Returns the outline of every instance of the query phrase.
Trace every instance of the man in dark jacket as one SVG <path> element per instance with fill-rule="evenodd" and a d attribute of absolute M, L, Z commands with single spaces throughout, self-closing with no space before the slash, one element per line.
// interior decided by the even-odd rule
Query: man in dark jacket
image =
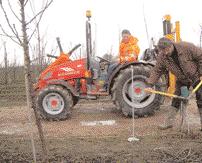
<path fill-rule="evenodd" d="M 150 77 L 147 81 L 151 86 L 155 85 L 155 84 L 161 76 L 163 74 L 169 73 L 168 72 L 168 71 L 172 72 L 176 77 L 176 89 L 175 94 L 180 96 L 181 92 L 181 87 L 186 85 L 189 89 L 190 86 L 195 87 L 202 79 L 202 49 L 201 49 L 190 43 L 185 42 L 175 43 L 170 40 L 166 38 L 161 38 L 158 43 L 158 49 L 159 53 L 157 57 L 157 63 L 150 75 Z M 161 129 L 165 129 L 172 128 L 173 126 L 174 119 L 177 112 L 179 110 L 181 101 L 177 98 L 173 98 L 172 103 L 169 114 L 165 121 L 166 122 L 162 125 L 158 127 Z M 201 126 L 201 132 L 202 130 L 202 86 L 196 93 L 196 97 L 198 109 L 200 114 Z"/>

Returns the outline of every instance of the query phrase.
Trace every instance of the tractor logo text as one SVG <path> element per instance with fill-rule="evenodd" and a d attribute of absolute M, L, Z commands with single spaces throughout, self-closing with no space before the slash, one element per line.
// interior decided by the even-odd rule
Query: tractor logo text
<path fill-rule="evenodd" d="M 71 75 L 75 75 L 80 73 L 80 71 L 76 71 L 76 70 L 69 67 L 65 67 L 60 69 L 65 71 L 66 72 L 62 72 L 57 75 L 59 76 L 64 76 Z"/>
<path fill-rule="evenodd" d="M 75 71 L 74 70 L 74 69 L 67 67 L 63 68 L 60 68 L 63 70 L 67 72 Z"/>

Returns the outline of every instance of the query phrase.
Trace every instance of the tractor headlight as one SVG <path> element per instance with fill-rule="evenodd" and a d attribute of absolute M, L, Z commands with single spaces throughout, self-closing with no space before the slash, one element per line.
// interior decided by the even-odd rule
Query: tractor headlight
<path fill-rule="evenodd" d="M 91 18 L 92 14 L 91 16 L 91 11 L 89 10 L 86 11 L 86 16 L 87 18 Z"/>

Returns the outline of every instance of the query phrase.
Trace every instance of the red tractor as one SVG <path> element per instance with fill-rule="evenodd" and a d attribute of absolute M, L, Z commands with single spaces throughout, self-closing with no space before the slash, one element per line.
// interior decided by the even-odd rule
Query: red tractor
<path fill-rule="evenodd" d="M 101 96 L 110 96 L 117 109 L 121 111 L 126 116 L 132 116 L 132 108 L 134 108 L 134 114 L 139 117 L 151 115 L 157 109 L 158 109 L 162 101 L 162 96 L 153 94 L 151 95 L 144 92 L 144 88 L 147 88 L 146 78 L 148 78 L 150 71 L 155 63 L 150 61 L 149 62 L 145 61 L 132 62 L 123 64 L 117 63 L 113 63 L 101 57 L 92 57 L 91 32 L 90 15 L 86 22 L 86 48 L 87 52 L 86 58 L 75 60 L 71 60 L 70 57 L 73 53 L 80 45 L 75 46 L 71 51 L 65 54 L 62 49 L 59 39 L 57 39 L 58 45 L 60 49 L 60 57 L 48 55 L 50 57 L 56 58 L 57 59 L 42 72 L 36 85 L 35 86 L 37 93 L 37 105 L 40 113 L 43 118 L 49 120 L 62 120 L 67 119 L 72 109 L 80 99 L 86 99 L 95 100 Z M 160 81 L 155 87 L 156 90 L 162 91 L 162 81 Z M 133 82 L 131 76 L 131 71 L 133 68 Z"/>

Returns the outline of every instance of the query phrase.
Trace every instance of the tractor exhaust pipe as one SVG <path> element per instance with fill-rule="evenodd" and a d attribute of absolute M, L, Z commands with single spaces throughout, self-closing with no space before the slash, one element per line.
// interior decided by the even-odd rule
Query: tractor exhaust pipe
<path fill-rule="evenodd" d="M 91 16 L 91 12 L 89 10 L 87 11 L 86 12 L 86 16 L 88 19 L 86 21 L 86 46 L 87 60 L 87 69 L 90 70 L 90 59 L 92 55 L 92 44 L 91 29 L 91 25 L 90 20 Z"/>
<path fill-rule="evenodd" d="M 172 27 L 171 20 L 170 22 L 171 18 L 170 15 L 166 15 L 164 16 L 163 27 L 163 32 L 164 36 L 170 34 L 171 34 Z"/>
<path fill-rule="evenodd" d="M 56 38 L 57 42 L 60 52 L 61 53 L 63 53 L 63 50 L 61 45 L 60 38 L 58 37 Z"/>

